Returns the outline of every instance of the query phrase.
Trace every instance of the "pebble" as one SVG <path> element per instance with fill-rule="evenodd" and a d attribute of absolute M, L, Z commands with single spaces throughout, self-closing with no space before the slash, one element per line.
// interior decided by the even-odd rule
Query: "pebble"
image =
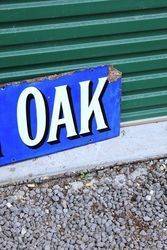
<path fill-rule="evenodd" d="M 145 216 L 143 217 L 144 221 L 150 221 L 152 219 L 148 216 Z"/>
<path fill-rule="evenodd" d="M 151 195 L 147 195 L 146 198 L 147 201 L 151 201 L 152 198 Z"/>
<path fill-rule="evenodd" d="M 21 232 L 21 236 L 22 234 L 24 236 L 26 233 L 27 232 L 25 228 L 22 228 Z"/>
<path fill-rule="evenodd" d="M 87 176 L 74 174 L 70 177 L 56 178 L 46 178 L 35 180 L 30 183 L 22 183 L 3 186 L 0 187 L 0 249 L 29 249 L 50 250 L 55 249 L 62 250 L 66 249 L 75 250 L 126 249 L 149 249 L 162 250 L 166 248 L 167 233 L 166 224 L 166 201 L 165 192 L 167 159 L 162 159 L 124 165 L 86 173 Z"/>
<path fill-rule="evenodd" d="M 114 182 L 115 185 L 120 188 L 124 186 L 126 182 L 126 178 L 124 174 L 120 174 L 116 176 Z"/>
<path fill-rule="evenodd" d="M 7 204 L 6 202 L 6 206 L 9 208 L 13 207 L 12 206 L 12 204 L 8 202 Z"/>
<path fill-rule="evenodd" d="M 151 196 L 154 195 L 154 190 L 150 190 L 150 194 Z"/>
<path fill-rule="evenodd" d="M 71 185 L 72 189 L 76 191 L 82 188 L 84 184 L 82 183 L 84 182 L 79 181 L 75 181 L 71 183 Z"/>
<path fill-rule="evenodd" d="M 136 178 L 147 175 L 147 169 L 143 167 L 142 167 L 135 169 L 131 174 L 131 178 L 134 182 Z"/>

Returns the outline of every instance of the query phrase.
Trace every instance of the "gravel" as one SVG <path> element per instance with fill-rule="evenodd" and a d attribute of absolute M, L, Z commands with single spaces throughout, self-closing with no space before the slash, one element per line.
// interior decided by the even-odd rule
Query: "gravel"
<path fill-rule="evenodd" d="M 167 159 L 160 159 L 114 167 L 96 171 L 79 173 L 68 176 L 49 178 L 48 177 L 37 179 L 30 183 L 21 183 L 0 187 L 0 249 L 42 249 L 46 250 L 55 249 L 61 250 L 104 249 L 166 249 L 167 243 L 167 229 L 166 224 L 167 199 L 166 195 Z"/>

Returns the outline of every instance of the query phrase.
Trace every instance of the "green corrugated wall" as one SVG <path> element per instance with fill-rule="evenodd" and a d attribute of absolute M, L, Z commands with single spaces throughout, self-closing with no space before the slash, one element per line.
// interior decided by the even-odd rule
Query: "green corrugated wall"
<path fill-rule="evenodd" d="M 9 1 L 0 1 L 0 83 L 30 78 L 37 76 L 63 72 L 93 66 L 104 64 L 110 64 L 123 72 L 122 121 L 126 121 L 167 115 L 167 0 L 59 0 L 37 1 L 27 0 Z"/>

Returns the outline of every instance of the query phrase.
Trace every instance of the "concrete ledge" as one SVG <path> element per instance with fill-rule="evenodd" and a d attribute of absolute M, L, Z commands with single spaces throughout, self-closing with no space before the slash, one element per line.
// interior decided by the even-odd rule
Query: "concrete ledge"
<path fill-rule="evenodd" d="M 74 172 L 74 171 L 111 166 L 117 164 L 127 163 L 141 160 L 145 160 L 153 158 L 167 157 L 167 121 L 163 121 L 159 122 L 126 127 L 122 127 L 120 137 L 89 145 L 69 150 L 35 159 L 26 161 L 19 163 L 6 166 L 0 168 L 0 184 L 4 184 L 28 179 L 37 177 L 48 176 L 66 173 Z"/>

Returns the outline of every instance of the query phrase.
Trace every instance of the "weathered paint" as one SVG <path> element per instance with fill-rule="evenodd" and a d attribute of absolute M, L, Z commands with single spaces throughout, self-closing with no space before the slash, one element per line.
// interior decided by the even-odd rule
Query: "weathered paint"
<path fill-rule="evenodd" d="M 121 88 L 121 75 L 118 71 L 106 66 L 98 67 L 70 73 L 58 76 L 56 75 L 47 77 L 40 79 L 34 79 L 20 83 L 16 83 L 4 85 L 0 88 L 0 138 L 1 148 L 0 165 L 3 165 L 39 156 L 53 153 L 72 148 L 108 139 L 119 135 L 120 127 L 120 110 Z"/>

